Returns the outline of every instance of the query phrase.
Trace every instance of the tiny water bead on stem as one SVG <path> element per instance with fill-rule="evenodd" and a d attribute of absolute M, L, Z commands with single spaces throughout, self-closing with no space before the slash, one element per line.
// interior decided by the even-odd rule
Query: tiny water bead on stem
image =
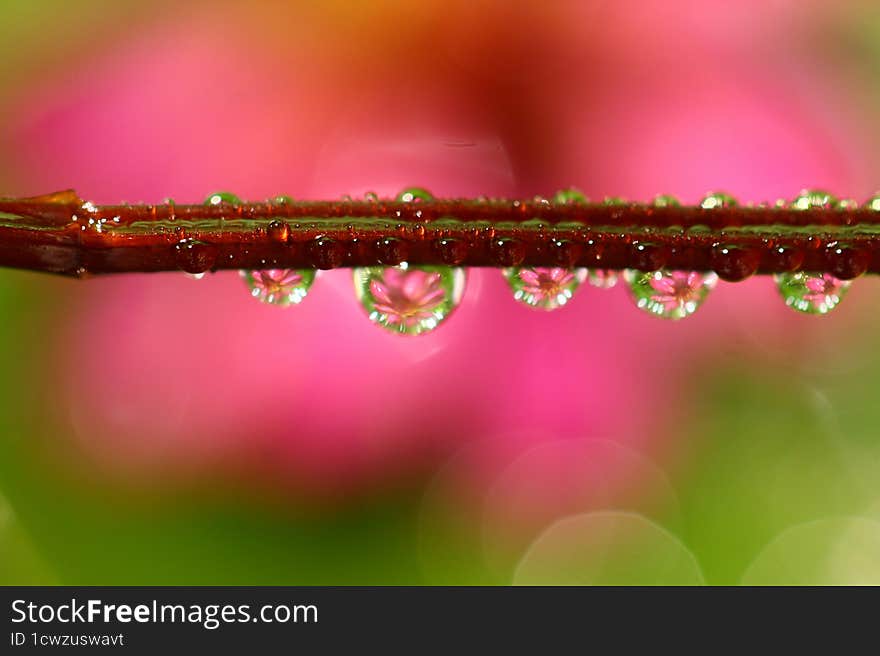
<path fill-rule="evenodd" d="M 775 274 L 789 308 L 820 315 L 836 306 L 851 280 L 865 273 L 880 273 L 880 195 L 860 205 L 819 190 L 804 191 L 791 201 L 743 205 L 726 192 L 710 192 L 695 206 L 685 206 L 672 196 L 662 194 L 643 204 L 612 197 L 596 204 L 574 188 L 527 199 L 439 199 L 422 187 L 409 187 L 392 199 L 368 191 L 361 200 L 309 201 L 280 196 L 261 202 L 246 202 L 230 192 L 214 192 L 201 204 L 99 205 L 81 200 L 73 190 L 24 199 L 0 198 L 0 265 L 78 277 L 127 272 L 183 271 L 195 277 L 222 269 L 238 269 L 256 298 L 272 305 L 291 305 L 303 301 L 317 269 L 354 268 L 368 284 L 357 292 L 376 322 L 401 334 L 415 334 L 436 328 L 460 300 L 465 267 L 503 268 L 516 298 L 532 308 L 553 309 L 565 305 L 585 279 L 593 287 L 611 288 L 622 270 L 639 307 L 658 317 L 679 318 L 692 314 L 718 279 L 734 283 L 754 275 Z"/>

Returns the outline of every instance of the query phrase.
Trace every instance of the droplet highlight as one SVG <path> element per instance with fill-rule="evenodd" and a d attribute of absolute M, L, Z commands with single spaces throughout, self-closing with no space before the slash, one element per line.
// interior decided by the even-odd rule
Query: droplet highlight
<path fill-rule="evenodd" d="M 466 275 L 463 268 L 431 267 L 411 267 L 402 265 L 395 267 L 372 267 L 356 268 L 353 273 L 355 293 L 371 321 L 391 332 L 407 335 L 417 335 L 432 331 L 445 321 L 460 303 L 464 292 Z"/>
<path fill-rule="evenodd" d="M 651 272 L 644 272 L 631 269 L 624 271 L 624 278 L 628 284 L 633 298 L 638 308 L 654 316 L 666 319 L 679 320 L 691 315 L 700 307 L 709 293 L 717 284 L 718 276 L 712 272 L 683 271 L 675 270 L 662 270 Z"/>
<path fill-rule="evenodd" d="M 315 279 L 315 270 L 283 269 L 270 269 L 268 270 L 240 270 L 240 275 L 249 289 L 252 296 L 263 303 L 280 306 L 298 305 L 307 295 L 308 291 Z"/>
<path fill-rule="evenodd" d="M 547 311 L 555 310 L 567 304 L 571 299 L 575 291 L 585 281 L 587 274 L 587 270 L 582 268 L 576 269 L 541 267 L 530 267 L 528 268 L 508 268 L 503 270 L 503 274 L 506 278 L 513 292 L 514 299 L 530 307 Z"/>
<path fill-rule="evenodd" d="M 777 287 L 784 300 L 786 305 L 796 311 L 808 314 L 822 315 L 828 313 L 838 305 L 850 286 L 852 282 L 842 280 L 828 273 L 797 272 L 793 273 L 778 274 L 774 276 Z"/>

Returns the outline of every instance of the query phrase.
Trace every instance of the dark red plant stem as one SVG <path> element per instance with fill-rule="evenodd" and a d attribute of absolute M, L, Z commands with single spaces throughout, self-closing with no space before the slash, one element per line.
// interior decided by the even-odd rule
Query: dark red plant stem
<path fill-rule="evenodd" d="M 405 203 L 393 201 L 317 201 L 204 205 L 90 205 L 69 191 L 28 199 L 0 199 L 0 265 L 70 275 L 181 270 L 193 273 L 222 269 L 327 268 L 387 264 L 487 266 L 578 266 L 604 268 L 716 270 L 723 279 L 738 280 L 754 273 L 774 273 L 799 270 L 828 272 L 849 279 L 867 271 L 880 273 L 880 212 L 869 208 L 791 210 L 764 207 L 704 208 L 637 205 L 556 204 L 538 200 L 520 201 L 431 200 Z"/>

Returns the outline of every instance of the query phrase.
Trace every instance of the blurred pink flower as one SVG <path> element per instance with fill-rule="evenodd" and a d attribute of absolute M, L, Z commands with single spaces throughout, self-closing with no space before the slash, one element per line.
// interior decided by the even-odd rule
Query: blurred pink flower
<path fill-rule="evenodd" d="M 373 297 L 375 309 L 384 314 L 388 323 L 393 325 L 400 324 L 410 327 L 431 316 L 434 309 L 443 302 L 446 293 L 443 289 L 441 275 L 436 272 L 428 272 L 417 269 L 404 269 L 390 266 L 383 271 L 380 278 L 375 278 L 370 281 L 370 290 Z"/>

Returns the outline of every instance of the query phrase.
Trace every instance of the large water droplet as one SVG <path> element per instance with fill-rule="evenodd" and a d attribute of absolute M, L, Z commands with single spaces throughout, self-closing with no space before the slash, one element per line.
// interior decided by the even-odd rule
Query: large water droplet
<path fill-rule="evenodd" d="M 836 307 L 845 294 L 852 282 L 845 281 L 826 273 L 795 272 L 774 275 L 774 279 L 781 294 L 787 306 L 797 311 L 809 314 L 826 314 Z"/>
<path fill-rule="evenodd" d="M 821 209 L 832 209 L 838 207 L 838 202 L 836 198 L 827 192 L 819 190 L 804 190 L 791 202 L 791 208 L 798 210 Z"/>
<path fill-rule="evenodd" d="M 465 269 L 441 267 L 411 267 L 403 265 L 396 267 L 374 267 L 356 268 L 353 273 L 356 296 L 363 306 L 370 320 L 388 330 L 400 334 L 416 335 L 433 330 L 439 326 L 459 304 L 463 295 L 466 278 Z"/>
<path fill-rule="evenodd" d="M 286 306 L 300 303 L 306 296 L 315 276 L 315 270 L 281 269 L 270 269 L 268 270 L 241 270 L 240 274 L 250 290 L 252 296 L 262 302 L 273 305 Z"/>
<path fill-rule="evenodd" d="M 710 291 L 716 286 L 718 278 L 714 272 L 705 272 L 670 270 L 661 270 L 653 272 L 643 272 L 629 269 L 624 272 L 624 277 L 628 284 L 637 307 L 657 317 L 676 320 L 684 318 L 694 313 L 701 305 Z"/>
<path fill-rule="evenodd" d="M 416 202 L 433 200 L 433 195 L 426 189 L 418 187 L 412 187 L 403 190 L 395 199 L 399 202 Z"/>
<path fill-rule="evenodd" d="M 209 195 L 204 202 L 205 205 L 214 206 L 223 204 L 234 205 L 241 205 L 241 199 L 237 196 L 229 192 L 218 191 Z"/>
<path fill-rule="evenodd" d="M 531 307 L 548 311 L 556 309 L 568 303 L 579 286 L 586 278 L 587 270 L 582 268 L 576 269 L 541 267 L 531 267 L 527 268 L 509 268 L 502 270 L 513 291 L 513 295 L 516 300 Z"/>
<path fill-rule="evenodd" d="M 617 284 L 618 278 L 618 272 L 610 269 L 589 269 L 588 276 L 588 281 L 591 286 L 603 289 L 608 289 L 612 288 Z"/>

